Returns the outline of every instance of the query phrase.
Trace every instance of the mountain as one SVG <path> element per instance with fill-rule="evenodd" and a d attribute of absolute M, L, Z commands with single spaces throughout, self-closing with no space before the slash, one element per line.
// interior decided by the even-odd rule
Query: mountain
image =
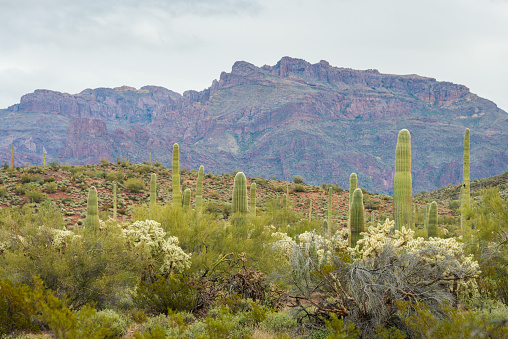
<path fill-rule="evenodd" d="M 422 76 L 382 74 L 376 70 L 358 70 L 334 67 L 324 60 L 314 65 L 299 59 L 284 57 L 275 65 L 258 67 L 243 61 L 234 63 L 231 73 L 224 72 L 204 91 L 186 91 L 182 95 L 161 87 L 148 86 L 137 89 L 130 87 L 87 89 L 75 95 L 39 89 L 22 97 L 20 103 L 0 111 L 0 159 L 10 160 L 10 147 L 14 146 L 16 164 L 41 164 L 43 150 L 47 152 L 47 161 L 75 164 L 95 163 L 102 158 L 114 159 L 126 156 L 137 162 L 147 160 L 150 152 L 153 160 L 170 165 L 173 142 L 180 143 L 180 163 L 182 167 L 198 168 L 202 163 L 207 171 L 218 173 L 240 170 L 252 177 L 287 178 L 298 175 L 310 184 L 333 183 L 348 189 L 350 173 L 357 172 L 360 186 L 376 192 L 390 193 L 392 189 L 395 147 L 398 131 L 406 127 L 412 135 L 413 191 L 430 190 L 462 181 L 462 157 L 464 128 L 471 128 L 471 179 L 491 176 L 507 171 L 508 165 L 508 115 L 493 103 L 470 92 L 467 87 Z"/>

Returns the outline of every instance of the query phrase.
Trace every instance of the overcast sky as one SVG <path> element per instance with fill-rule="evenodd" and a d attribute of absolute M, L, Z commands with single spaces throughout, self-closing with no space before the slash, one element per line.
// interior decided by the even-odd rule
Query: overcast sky
<path fill-rule="evenodd" d="M 22 95 L 38 89 L 49 89 L 75 94 L 87 88 L 129 86 L 159 85 L 180 93 L 188 89 L 201 90 L 207 87 L 224 71 L 229 72 L 235 61 L 242 60 L 261 66 L 265 64 L 273 65 L 284 56 L 300 58 L 313 63 L 326 60 L 333 66 L 360 69 L 376 68 L 383 73 L 421 75 L 465 85 L 474 93 L 493 101 L 508 112 L 508 0 L 247 0 L 0 0 L 0 109 L 18 103 Z"/>

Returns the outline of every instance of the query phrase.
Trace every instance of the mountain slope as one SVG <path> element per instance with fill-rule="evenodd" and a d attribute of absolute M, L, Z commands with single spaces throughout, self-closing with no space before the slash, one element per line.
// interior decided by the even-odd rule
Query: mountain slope
<path fill-rule="evenodd" d="M 160 87 L 147 86 L 138 90 L 128 87 L 88 90 L 75 95 L 46 91 L 38 91 L 24 96 L 19 103 L 0 113 L 2 136 L 0 146 L 2 158 L 10 160 L 10 146 L 14 144 L 18 162 L 41 162 L 43 146 L 48 153 L 48 158 L 67 163 L 96 163 L 102 156 L 111 159 L 127 155 L 136 161 L 146 160 L 150 151 L 154 160 L 169 165 L 172 143 L 180 143 L 181 167 L 196 168 L 201 164 L 214 173 L 242 170 L 249 176 L 288 178 L 298 174 L 311 184 L 337 183 L 347 189 L 349 173 L 357 172 L 360 185 L 371 191 L 390 193 L 392 188 L 394 156 L 397 133 L 402 128 L 410 129 L 412 137 L 414 191 L 429 190 L 460 181 L 462 173 L 462 140 L 465 127 L 471 128 L 471 175 L 473 179 L 499 174 L 508 169 L 508 115 L 493 103 L 473 94 L 464 86 L 415 75 L 391 75 L 372 70 L 363 71 L 332 67 L 325 60 L 313 65 L 303 60 L 284 57 L 274 66 L 257 67 L 246 62 L 236 62 L 230 73 L 224 73 L 202 92 L 188 91 L 181 95 Z M 91 132 L 102 137 L 85 140 Z M 26 120 L 38 120 L 37 124 L 27 124 Z M 105 124 L 94 123 L 92 119 L 101 119 Z"/>

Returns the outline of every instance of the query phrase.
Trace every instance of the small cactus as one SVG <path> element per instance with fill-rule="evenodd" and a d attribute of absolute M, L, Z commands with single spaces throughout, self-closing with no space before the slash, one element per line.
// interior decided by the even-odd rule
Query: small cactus
<path fill-rule="evenodd" d="M 256 216 L 256 183 L 252 183 L 250 187 L 250 201 L 249 199 L 250 211 L 251 215 Z"/>
<path fill-rule="evenodd" d="M 156 205 L 157 193 L 157 182 L 156 184 L 157 179 L 157 175 L 154 173 L 152 173 L 150 183 L 150 208 L 151 208 Z"/>
<path fill-rule="evenodd" d="M 92 230 L 95 234 L 99 228 L 98 202 L 96 189 L 93 185 L 89 190 L 89 193 L 87 203 L 87 213 L 85 223 L 85 228 Z"/>
<path fill-rule="evenodd" d="M 357 188 L 353 193 L 353 198 L 351 206 L 350 215 L 350 225 L 349 244 L 351 248 L 356 247 L 357 241 L 361 239 L 360 233 L 365 231 L 364 220 L 364 215 L 363 194 L 361 189 Z"/>
<path fill-rule="evenodd" d="M 437 204 L 434 200 L 430 205 L 428 217 L 428 237 L 438 237 L 437 228 L 438 215 L 437 208 Z"/>
<path fill-rule="evenodd" d="M 115 182 L 113 182 L 113 219 L 117 220 L 117 183 Z"/>
<path fill-rule="evenodd" d="M 186 190 L 185 188 L 184 194 L 183 205 L 183 209 L 184 211 L 188 211 L 190 206 L 191 195 L 191 191 L 188 187 Z"/>
<path fill-rule="evenodd" d="M 204 166 L 200 166 L 198 173 L 197 183 L 196 188 L 196 211 L 201 214 L 202 210 L 203 198 L 202 194 L 204 175 Z"/>
<path fill-rule="evenodd" d="M 172 163 L 172 179 L 173 201 L 173 206 L 181 207 L 182 203 L 181 194 L 180 182 L 179 165 L 179 146 L 176 142 L 173 146 Z"/>

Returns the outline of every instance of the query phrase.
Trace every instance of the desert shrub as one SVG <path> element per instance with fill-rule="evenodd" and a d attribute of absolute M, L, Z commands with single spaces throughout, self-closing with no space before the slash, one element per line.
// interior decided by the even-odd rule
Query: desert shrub
<path fill-rule="evenodd" d="M 39 189 L 31 185 L 28 186 L 25 192 L 26 197 L 30 200 L 28 201 L 38 203 L 41 202 L 44 198 L 45 200 L 46 195 Z"/>
<path fill-rule="evenodd" d="M 167 314 L 168 310 L 181 311 L 192 311 L 196 304 L 197 291 L 193 285 L 193 281 L 181 275 L 174 275 L 166 277 L 156 274 L 153 282 L 141 281 L 137 287 L 135 292 L 132 296 L 135 305 L 150 312 L 157 314 Z"/>
<path fill-rule="evenodd" d="M 261 322 L 259 326 L 266 331 L 271 332 L 287 332 L 293 328 L 297 326 L 296 319 L 286 313 L 282 312 L 272 312 L 267 314 L 265 319 Z"/>
<path fill-rule="evenodd" d="M 110 161 L 109 160 L 105 158 L 101 158 L 100 160 L 100 164 L 104 167 L 108 166 L 110 165 Z"/>
<path fill-rule="evenodd" d="M 0 280 L 0 335 L 4 335 L 12 333 L 14 331 L 26 331 L 31 332 L 39 330 L 39 325 L 33 321 L 36 311 L 29 299 L 29 294 L 30 290 L 27 285 L 15 284 L 8 280 Z"/>
<path fill-rule="evenodd" d="M 24 185 L 19 184 L 15 186 L 15 191 L 17 195 L 21 195 L 25 194 L 25 189 L 26 191 L 25 185 Z"/>
<path fill-rule="evenodd" d="M 140 174 L 144 174 L 152 172 L 153 170 L 152 166 L 149 165 L 149 164 L 145 164 L 140 166 L 135 170 Z"/>
<path fill-rule="evenodd" d="M 301 184 L 296 184 L 294 187 L 294 192 L 306 192 L 305 186 Z"/>
<path fill-rule="evenodd" d="M 55 180 L 54 176 L 49 176 L 51 177 L 48 177 L 44 179 L 44 183 L 52 182 L 56 181 Z"/>
<path fill-rule="evenodd" d="M 125 168 L 130 166 L 131 162 L 130 163 L 130 158 L 124 156 L 120 161 L 118 157 L 117 159 L 117 163 L 121 165 L 121 167 Z"/>
<path fill-rule="evenodd" d="M 105 328 L 109 330 L 108 336 L 105 338 L 120 338 L 124 336 L 127 332 L 127 321 L 125 317 L 119 314 L 116 311 L 109 309 L 98 311 L 98 312 L 90 318 L 90 322 L 99 324 L 101 328 Z"/>
<path fill-rule="evenodd" d="M 6 187 L 2 187 L 4 186 L 0 187 L 0 198 L 2 198 L 6 196 L 7 195 L 7 191 Z"/>
<path fill-rule="evenodd" d="M 107 173 L 105 178 L 107 182 L 108 181 L 115 181 L 121 183 L 122 183 L 124 178 L 124 174 L 123 171 L 120 171 L 116 172 L 111 172 Z"/>
<path fill-rule="evenodd" d="M 295 176 L 293 176 L 293 182 L 296 184 L 302 184 L 304 183 L 304 179 L 297 175 Z"/>
<path fill-rule="evenodd" d="M 142 191 L 146 189 L 145 185 L 142 179 L 138 178 L 129 178 L 125 183 L 125 187 L 131 192 L 133 193 L 137 193 Z"/>
<path fill-rule="evenodd" d="M 50 193 L 55 193 L 57 191 L 58 185 L 54 182 L 49 182 L 47 183 L 46 183 L 44 187 L 45 187 L 46 192 L 52 194 Z"/>
<path fill-rule="evenodd" d="M 32 176 L 28 174 L 25 174 L 21 176 L 20 181 L 21 184 L 29 183 L 33 180 L 31 180 Z"/>

